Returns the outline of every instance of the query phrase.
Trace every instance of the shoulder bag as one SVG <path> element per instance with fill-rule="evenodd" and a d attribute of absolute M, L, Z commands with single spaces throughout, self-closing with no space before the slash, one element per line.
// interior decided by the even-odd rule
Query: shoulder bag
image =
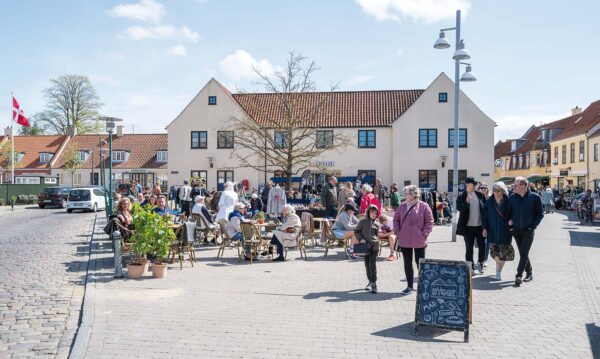
<path fill-rule="evenodd" d="M 418 203 L 418 202 L 412 206 L 410 207 L 402 220 L 398 229 L 398 231 L 400 231 L 404 222 L 411 211 Z M 396 238 L 395 249 L 396 252 L 399 252 L 400 250 L 399 242 L 399 238 Z"/>

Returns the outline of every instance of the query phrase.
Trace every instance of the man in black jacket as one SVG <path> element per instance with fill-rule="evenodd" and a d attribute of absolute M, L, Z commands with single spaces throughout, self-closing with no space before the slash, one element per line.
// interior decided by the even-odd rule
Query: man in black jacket
<path fill-rule="evenodd" d="M 336 177 L 332 176 L 328 179 L 328 183 L 322 187 L 321 198 L 321 203 L 325 210 L 325 217 L 336 218 L 337 214 L 337 189 L 336 187 L 337 181 Z"/>
<path fill-rule="evenodd" d="M 518 247 L 520 257 L 515 280 L 515 285 L 520 286 L 522 282 L 522 277 L 524 270 L 526 273 L 525 282 L 533 280 L 532 267 L 529 258 L 529 252 L 533 242 L 535 230 L 543 218 L 542 202 L 540 196 L 528 189 L 528 181 L 523 177 L 516 177 L 514 184 L 514 193 L 509 196 L 507 203 L 507 213 L 512 234 Z"/>
<path fill-rule="evenodd" d="M 476 240 L 478 247 L 478 264 L 479 274 L 483 274 L 484 268 L 483 264 L 485 256 L 485 239 L 482 232 L 482 222 L 481 220 L 486 199 L 484 195 L 479 191 L 475 191 L 475 186 L 479 183 L 472 177 L 467 177 L 465 181 L 466 190 L 460 193 L 456 202 L 459 215 L 456 234 L 464 237 L 466 249 L 465 257 L 467 261 L 472 262 L 475 270 L 475 264 L 473 260 L 473 248 Z"/>

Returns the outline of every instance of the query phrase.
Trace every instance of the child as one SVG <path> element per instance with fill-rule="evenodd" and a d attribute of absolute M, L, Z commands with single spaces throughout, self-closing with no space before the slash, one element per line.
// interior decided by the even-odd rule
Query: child
<path fill-rule="evenodd" d="M 378 237 L 380 241 L 389 241 L 390 254 L 387 258 L 387 261 L 394 261 L 395 257 L 394 252 L 396 237 L 393 233 L 391 228 L 388 224 L 390 219 L 385 215 L 381 215 L 379 218 L 380 228 L 378 233 Z"/>
<path fill-rule="evenodd" d="M 370 205 L 366 211 L 366 218 L 360 220 L 354 231 L 356 238 L 359 243 L 366 243 L 370 246 L 364 258 L 367 275 L 369 282 L 365 289 L 366 291 L 370 290 L 374 295 L 378 292 L 376 283 L 377 277 L 376 262 L 379 250 L 379 246 L 380 242 L 378 238 L 379 226 L 377 222 L 378 211 L 379 211 L 378 207 L 374 205 Z"/>

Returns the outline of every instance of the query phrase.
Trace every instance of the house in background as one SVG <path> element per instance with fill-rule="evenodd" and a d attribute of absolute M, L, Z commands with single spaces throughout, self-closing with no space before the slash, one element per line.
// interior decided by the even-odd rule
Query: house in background
<path fill-rule="evenodd" d="M 380 177 L 387 186 L 396 181 L 400 186 L 411 184 L 444 191 L 452 191 L 453 104 L 454 83 L 442 72 L 426 89 L 406 90 L 320 92 L 302 94 L 302 102 L 309 107 L 317 101 L 325 102 L 316 137 L 330 138 L 332 133 L 340 133 L 349 138 L 348 146 L 343 150 L 332 148 L 316 158 L 310 169 L 314 185 L 323 184 L 328 173 L 348 178 L 356 178 L 360 173 L 372 178 Z M 248 182 L 250 188 L 258 188 L 265 178 L 277 177 L 281 173 L 266 173 L 241 166 L 232 154 L 235 134 L 225 125 L 231 118 L 249 116 L 263 126 L 269 127 L 269 122 L 281 115 L 276 110 L 274 94 L 263 93 L 233 94 L 216 80 L 211 79 L 173 121 L 167 126 L 169 157 L 169 185 L 177 185 L 190 176 L 206 178 L 207 188 L 220 188 L 225 181 Z M 484 181 L 493 181 L 493 143 L 495 123 L 472 102 L 465 94 L 461 93 L 459 141 L 460 153 L 459 180 L 463 181 L 468 174 Z"/>

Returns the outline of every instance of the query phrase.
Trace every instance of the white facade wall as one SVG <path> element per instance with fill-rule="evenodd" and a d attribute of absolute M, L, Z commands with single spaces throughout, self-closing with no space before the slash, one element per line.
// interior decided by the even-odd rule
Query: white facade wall
<path fill-rule="evenodd" d="M 386 185 L 396 182 L 401 186 L 407 181 L 419 185 L 418 170 L 437 170 L 438 190 L 447 191 L 448 169 L 452 169 L 452 148 L 448 148 L 448 129 L 453 127 L 453 82 L 444 74 L 440 74 L 429 87 L 406 112 L 389 127 L 369 127 L 333 128 L 334 133 L 341 133 L 349 139 L 345 149 L 331 149 L 314 160 L 327 163 L 323 170 L 341 172 L 341 176 L 356 176 L 360 170 L 374 170 Z M 216 187 L 217 170 L 229 168 L 234 169 L 234 181 L 249 179 L 251 189 L 264 182 L 263 172 L 247 168 L 238 168 L 231 149 L 217 149 L 216 134 L 232 116 L 246 116 L 239 105 L 216 80 L 211 79 L 207 84 L 174 121 L 167 126 L 169 143 L 169 185 L 177 185 L 190 176 L 192 170 L 206 170 L 208 174 L 208 189 Z M 461 97 L 460 128 L 467 128 L 467 148 L 460 148 L 460 169 L 466 169 L 467 173 L 485 182 L 493 182 L 493 152 L 495 123 L 480 110 L 464 93 Z M 437 148 L 418 148 L 418 131 L 422 128 L 437 128 Z M 376 130 L 376 148 L 358 148 L 358 130 Z M 208 131 L 208 149 L 191 149 L 191 131 Z M 448 103 L 438 103 L 438 92 L 447 92 Z M 208 105 L 208 96 L 217 96 L 217 105 Z M 443 169 L 441 166 L 440 155 L 448 156 Z M 212 169 L 209 165 L 209 156 L 214 157 Z M 316 166 L 310 170 L 320 170 Z"/>

